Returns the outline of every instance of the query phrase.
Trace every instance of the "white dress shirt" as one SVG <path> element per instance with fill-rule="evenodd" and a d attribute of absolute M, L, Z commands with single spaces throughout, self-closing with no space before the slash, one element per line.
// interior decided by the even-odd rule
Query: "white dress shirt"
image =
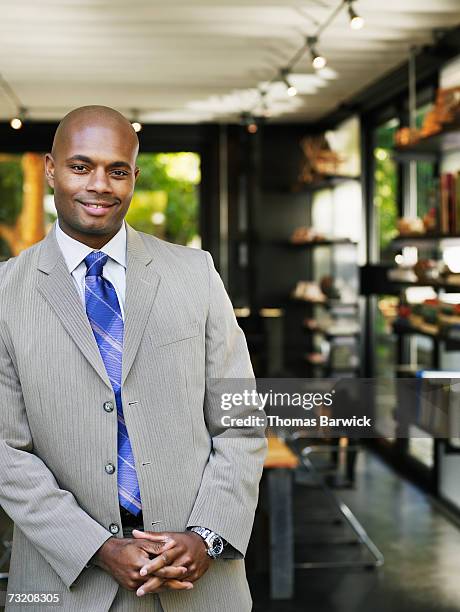
<path fill-rule="evenodd" d="M 112 239 L 99 250 L 108 255 L 108 259 L 103 269 L 103 277 L 112 283 L 116 292 L 120 306 L 122 316 L 124 320 L 124 311 L 126 280 L 126 245 L 127 243 L 125 221 L 122 226 Z M 86 265 L 84 260 L 87 255 L 95 250 L 71 237 L 61 229 L 58 221 L 56 221 L 56 238 L 59 246 L 62 252 L 69 271 L 73 279 L 86 312 L 85 289 Z"/>

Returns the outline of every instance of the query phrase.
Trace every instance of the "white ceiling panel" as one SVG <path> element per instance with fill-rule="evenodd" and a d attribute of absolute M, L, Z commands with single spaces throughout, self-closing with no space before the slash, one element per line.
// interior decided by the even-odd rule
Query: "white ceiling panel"
<path fill-rule="evenodd" d="M 302 45 L 307 35 L 313 35 L 340 4 L 338 0 L 138 0 L 0 0 L 0 71 L 33 119 L 58 119 L 69 110 L 82 104 L 109 104 L 128 114 L 137 108 L 143 121 L 223 121 L 236 119 L 241 112 L 251 110 L 258 101 L 257 86 L 272 79 Z M 283 86 L 278 81 L 266 99 L 273 118 L 282 121 L 314 120 L 330 111 L 364 87 L 407 59 L 410 47 L 433 43 L 433 30 L 452 28 L 460 23 L 460 0 L 355 0 L 354 9 L 365 18 L 365 28 L 357 32 L 350 29 L 346 9 L 342 8 L 321 35 L 317 48 L 328 58 L 328 66 L 336 72 L 336 78 L 317 82 L 307 52 L 293 69 L 300 94 L 294 98 L 283 97 Z M 6 119 L 17 111 L 11 99 L 0 89 L 0 118 Z"/>

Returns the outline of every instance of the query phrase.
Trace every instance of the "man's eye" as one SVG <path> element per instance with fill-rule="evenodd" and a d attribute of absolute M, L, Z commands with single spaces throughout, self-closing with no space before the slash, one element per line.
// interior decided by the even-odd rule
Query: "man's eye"
<path fill-rule="evenodd" d="M 71 166 L 73 170 L 76 170 L 78 172 L 82 172 L 86 169 L 84 165 L 75 165 Z"/>
<path fill-rule="evenodd" d="M 120 177 L 126 176 L 129 174 L 125 171 L 121 170 L 114 170 L 113 173 L 115 176 Z"/>

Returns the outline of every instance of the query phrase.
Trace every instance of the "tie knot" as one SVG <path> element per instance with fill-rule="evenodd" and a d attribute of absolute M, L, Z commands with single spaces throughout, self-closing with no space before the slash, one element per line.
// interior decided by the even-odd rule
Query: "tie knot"
<path fill-rule="evenodd" d="M 108 255 L 100 251 L 96 252 L 94 251 L 89 254 L 84 259 L 87 269 L 86 276 L 102 276 L 103 268 L 107 261 Z"/>

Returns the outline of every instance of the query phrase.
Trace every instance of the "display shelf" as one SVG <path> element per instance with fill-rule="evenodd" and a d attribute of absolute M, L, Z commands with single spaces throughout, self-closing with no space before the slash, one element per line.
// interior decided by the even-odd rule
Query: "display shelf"
<path fill-rule="evenodd" d="M 339 366 L 335 367 L 327 359 L 323 362 L 318 362 L 312 361 L 310 355 L 305 355 L 304 358 L 305 362 L 311 367 L 320 368 L 329 372 L 344 373 L 351 373 L 356 372 L 360 370 L 360 365 Z"/>
<path fill-rule="evenodd" d="M 321 240 L 309 241 L 311 242 L 295 243 L 291 242 L 290 240 L 280 241 L 276 243 L 279 246 L 283 246 L 299 250 L 320 247 L 338 246 L 343 245 L 357 246 L 358 243 L 347 238 L 343 238 L 339 239 Z"/>
<path fill-rule="evenodd" d="M 460 126 L 457 125 L 425 138 L 420 139 L 417 143 L 403 147 L 399 147 L 395 148 L 394 155 L 395 159 L 402 161 L 408 161 L 420 159 L 436 158 L 450 151 L 456 150 L 460 150 Z"/>
<path fill-rule="evenodd" d="M 408 281 L 387 279 L 388 284 L 396 287 L 401 289 L 411 287 L 431 287 L 435 289 L 441 289 L 451 291 L 456 291 L 460 292 L 460 283 L 458 284 L 432 280 L 430 281 Z"/>
<path fill-rule="evenodd" d="M 308 300 L 301 298 L 297 298 L 289 295 L 289 301 L 294 303 L 312 305 L 322 306 L 326 308 L 359 308 L 359 302 L 342 302 L 339 300 L 332 300 L 318 301 Z"/>
<path fill-rule="evenodd" d="M 296 195 L 304 193 L 313 193 L 320 190 L 332 188 L 347 182 L 352 181 L 357 182 L 361 181 L 361 176 L 351 175 L 333 175 L 329 176 L 325 176 L 311 183 L 286 184 L 281 182 L 267 183 L 263 183 L 261 187 L 261 193 L 275 193 L 287 195 Z"/>
<path fill-rule="evenodd" d="M 347 338 L 352 337 L 358 337 L 361 335 L 360 331 L 350 332 L 333 332 L 321 329 L 313 329 L 306 326 L 303 326 L 305 333 L 321 335 L 327 339 L 331 339 L 345 337 Z"/>
<path fill-rule="evenodd" d="M 393 327 L 393 332 L 400 335 L 412 335 L 416 334 L 431 338 L 437 341 L 441 339 L 438 331 L 434 332 L 411 325 L 401 325 L 395 322 L 392 327 Z"/>
<path fill-rule="evenodd" d="M 311 183 L 304 183 L 299 185 L 295 187 L 293 191 L 298 193 L 307 192 L 309 193 L 324 189 L 332 188 L 347 182 L 352 181 L 358 182 L 361 180 L 361 176 L 345 175 L 331 175 L 329 176 L 325 176 L 318 180 Z"/>
<path fill-rule="evenodd" d="M 451 338 L 446 334 L 441 334 L 438 332 L 432 332 L 428 330 L 409 325 L 407 326 L 402 326 L 394 322 L 393 327 L 393 332 L 398 335 L 419 335 L 431 338 L 435 343 L 443 342 L 448 343 L 451 350 L 460 350 L 460 340 L 455 338 Z"/>
<path fill-rule="evenodd" d="M 392 240 L 391 245 L 393 249 L 398 249 L 402 246 L 410 245 L 419 246 L 426 245 L 435 247 L 440 242 L 450 242 L 454 244 L 460 244 L 460 234 L 440 234 L 436 233 L 436 234 L 411 235 L 399 236 Z"/>

